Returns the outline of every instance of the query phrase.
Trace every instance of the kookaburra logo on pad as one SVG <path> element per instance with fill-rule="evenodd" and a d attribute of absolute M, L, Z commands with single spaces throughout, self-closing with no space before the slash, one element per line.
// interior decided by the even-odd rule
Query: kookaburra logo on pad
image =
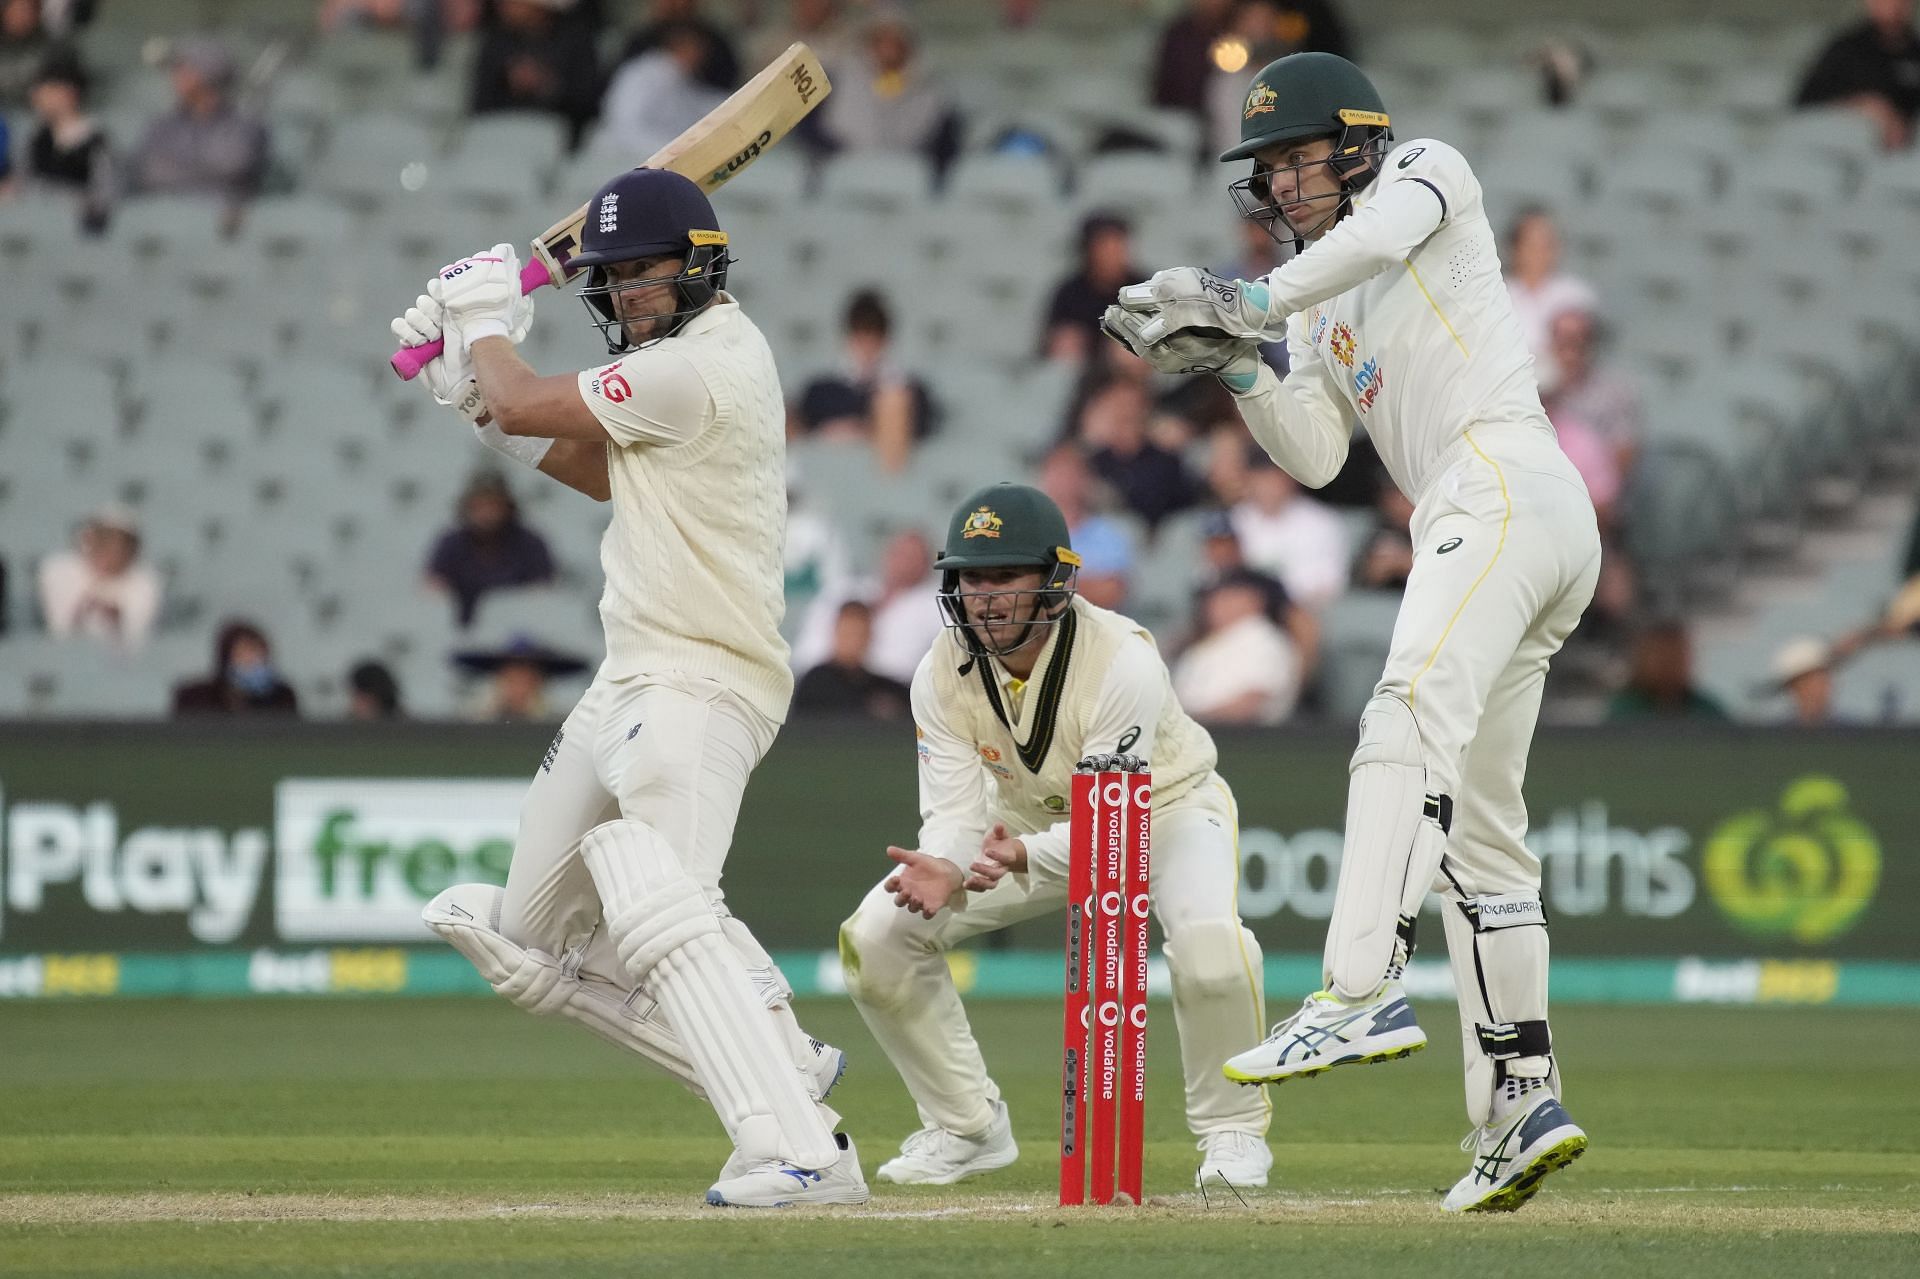
<path fill-rule="evenodd" d="M 602 198 L 599 208 L 599 231 L 604 234 L 611 233 L 617 229 L 617 213 L 618 197 L 617 193 L 609 193 Z"/>

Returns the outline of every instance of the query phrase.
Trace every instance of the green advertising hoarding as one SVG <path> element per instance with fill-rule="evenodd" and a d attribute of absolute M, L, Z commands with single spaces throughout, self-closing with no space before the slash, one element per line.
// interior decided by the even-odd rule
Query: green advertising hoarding
<path fill-rule="evenodd" d="M 417 912 L 445 884 L 505 877 L 520 796 L 550 734 L 537 728 L 13 724 L 0 731 L 0 993 L 76 993 L 200 988 L 185 974 L 248 970 L 253 987 L 294 990 L 459 988 L 457 969 L 440 976 Z M 1915 735 L 1889 731 L 1825 733 L 1632 729 L 1542 732 L 1532 758 L 1527 791 L 1560 977 L 1647 961 L 1706 998 L 1768 988 L 1818 999 L 1873 989 L 1889 1002 L 1920 1001 L 1920 944 L 1908 923 L 1920 898 L 1909 833 L 1920 828 Z M 832 948 L 837 924 L 885 869 L 884 846 L 912 841 L 917 824 L 912 738 L 903 730 L 797 727 L 785 732 L 749 788 L 726 881 L 729 902 L 771 948 L 802 963 Z M 1242 913 L 1277 963 L 1311 976 L 1337 877 L 1350 736 L 1336 733 L 1221 734 L 1221 769 L 1241 804 Z M 997 940 L 973 963 L 987 985 L 1038 981 L 1018 974 L 1058 947 L 1058 926 L 1038 920 Z M 795 984 L 832 988 L 832 972 Z"/>

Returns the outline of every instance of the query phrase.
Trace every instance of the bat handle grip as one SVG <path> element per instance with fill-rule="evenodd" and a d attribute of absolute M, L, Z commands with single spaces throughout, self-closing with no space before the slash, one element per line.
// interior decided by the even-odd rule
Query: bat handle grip
<path fill-rule="evenodd" d="M 401 348 L 390 358 L 390 365 L 401 379 L 411 381 L 430 362 L 441 355 L 444 349 L 444 339 L 436 339 L 421 345 Z M 553 283 L 553 277 L 546 263 L 537 254 L 523 267 L 520 281 L 522 294 L 526 295 Z"/>

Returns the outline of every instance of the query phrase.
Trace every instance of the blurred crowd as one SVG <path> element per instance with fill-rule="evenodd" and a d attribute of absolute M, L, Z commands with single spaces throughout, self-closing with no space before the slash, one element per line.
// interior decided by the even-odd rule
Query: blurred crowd
<path fill-rule="evenodd" d="M 1120 286 L 1144 277 L 1125 215 L 1095 210 L 1081 225 L 1077 257 L 1045 288 L 1034 358 L 1069 369 L 1075 386 L 1064 420 L 1034 424 L 1033 477 L 1066 512 L 1083 565 L 1079 590 L 1095 604 L 1125 610 L 1148 549 L 1174 529 L 1194 542 L 1189 615 L 1161 639 L 1186 706 L 1211 724 L 1276 725 L 1320 709 L 1321 618 L 1348 593 L 1397 594 L 1411 566 L 1410 509 L 1361 433 L 1340 476 L 1320 491 L 1305 492 L 1250 444 L 1229 396 L 1209 378 L 1164 381 L 1099 333 L 1099 315 Z M 562 119 L 576 145 L 592 134 L 644 155 L 681 132 L 793 39 L 806 39 L 827 64 L 836 90 L 796 137 L 815 154 L 867 149 L 919 153 L 940 170 L 958 154 L 965 122 L 939 77 L 926 68 L 910 7 L 845 0 L 794 0 L 778 12 L 686 0 L 320 0 L 317 29 L 387 28 L 432 67 L 452 32 L 472 32 L 471 112 L 535 112 Z M 26 104 L 32 130 L 10 138 L 0 121 L 0 198 L 31 186 L 71 191 L 80 221 L 93 231 L 138 215 L 142 195 L 204 196 L 237 220 L 271 180 L 271 134 L 246 92 L 254 73 L 216 39 L 175 39 L 160 63 L 173 97 L 136 138 L 109 138 L 90 112 L 86 32 L 92 0 L 0 0 L 0 106 Z M 1610 357 L 1607 290 L 1564 270 L 1553 209 L 1537 207 L 1500 229 L 1510 292 L 1533 352 L 1546 410 L 1594 499 L 1609 546 L 1606 574 L 1571 657 L 1610 674 L 1616 717 L 1723 715 L 1694 685 L 1686 625 L 1648 614 L 1620 530 L 1645 424 L 1638 383 Z M 903 525 L 872 565 L 849 565 L 828 517 L 796 492 L 788 542 L 798 713 L 896 719 L 908 714 L 904 686 L 939 627 L 931 546 L 918 525 Z M 1367 54 L 1332 0 L 1189 0 L 1164 25 L 1142 98 L 1197 118 L 1205 151 L 1236 133 L 1247 72 L 1301 48 Z M 867 443 L 882 468 L 895 473 L 942 427 L 942 405 L 893 345 L 897 309 L 913 299 L 863 288 L 843 302 L 839 361 L 803 385 L 789 406 L 789 436 Z M 137 652 L 163 614 L 164 582 L 144 558 L 132 514 L 112 507 L 86 517 L 68 548 L 35 565 L 38 624 L 56 636 Z M 1920 106 L 1920 45 L 1911 0 L 1866 0 L 1806 69 L 1797 103 L 1842 106 L 1871 118 L 1889 151 L 1909 147 Z M 522 516 L 506 479 L 476 475 L 447 531 L 423 553 L 423 580 L 465 628 L 488 592 L 554 586 L 560 575 L 548 543 Z M 236 618 L 219 627 L 212 669 L 175 696 L 178 713 L 297 712 L 296 695 L 275 669 L 267 625 Z M 547 682 L 581 675 L 589 660 L 519 635 L 453 656 L 474 681 L 473 714 L 488 719 L 548 715 Z M 1831 669 L 1863 646 L 1912 629 L 1918 577 L 1886 616 L 1844 636 L 1797 641 L 1778 656 L 1774 677 L 1797 722 L 1821 723 L 1830 711 Z M 397 716 L 405 702 L 390 670 L 365 661 L 347 678 L 355 717 Z M 1250 221 L 1231 260 L 1203 264 L 1230 276 L 1253 279 L 1277 267 L 1287 251 Z M 1543 101 L 1573 94 L 1585 63 L 1579 51 L 1551 50 L 1541 58 Z M 1045 16 L 1043 0 L 1004 0 L 1009 37 Z M 1920 526 L 1907 572 L 1920 575 Z M 1266 356 L 1284 374 L 1285 348 L 1275 345 Z"/>

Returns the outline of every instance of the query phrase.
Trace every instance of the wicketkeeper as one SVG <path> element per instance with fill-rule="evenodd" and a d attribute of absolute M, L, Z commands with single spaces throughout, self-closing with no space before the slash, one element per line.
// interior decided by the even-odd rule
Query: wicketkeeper
<path fill-rule="evenodd" d="M 1219 1061 L 1258 1035 L 1263 1020 L 1261 948 L 1237 915 L 1237 815 L 1233 795 L 1217 773 L 1214 742 L 1179 706 L 1151 636 L 1135 622 L 1076 597 L 1077 565 L 1063 515 L 1049 498 L 1030 487 L 1002 483 L 973 494 L 953 517 L 937 567 L 947 625 L 912 679 L 922 819 L 918 849 L 888 848 L 898 868 L 871 891 L 840 930 L 840 948 L 848 989 L 873 1033 L 905 1081 L 925 1124 L 877 1174 L 895 1183 L 947 1184 L 1009 1165 L 1018 1155 L 1001 1092 L 989 1076 L 948 969 L 946 952 L 961 941 L 1039 916 L 1065 924 L 1071 782 L 1076 763 L 1088 754 L 1129 753 L 1150 760 L 1153 777 L 1151 899 L 1164 936 L 1185 1078 L 1187 1117 L 1203 1155 L 1195 1180 L 1218 1175 L 1238 1186 L 1265 1186 L 1272 1159 L 1264 1140 L 1271 1111 L 1262 1093 L 1237 1088 L 1220 1076 Z"/>

